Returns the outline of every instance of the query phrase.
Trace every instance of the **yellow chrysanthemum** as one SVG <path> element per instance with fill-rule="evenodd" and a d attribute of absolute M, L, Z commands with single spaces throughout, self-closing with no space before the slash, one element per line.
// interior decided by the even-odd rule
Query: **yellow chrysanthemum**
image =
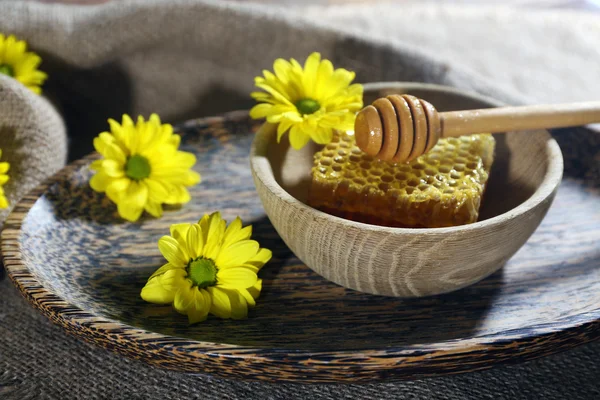
<path fill-rule="evenodd" d="M 254 92 L 250 95 L 260 103 L 254 106 L 249 113 L 252 118 L 265 118 L 270 123 L 278 124 L 278 141 L 287 130 L 292 148 L 300 149 L 311 139 L 319 144 L 326 144 L 332 141 L 333 129 L 344 130 L 352 130 L 356 112 L 362 108 L 363 87 L 359 84 L 350 84 L 355 77 L 355 73 L 342 69 L 334 69 L 330 60 L 321 60 L 320 53 L 312 53 L 305 62 L 304 69 L 294 58 L 289 61 L 278 59 L 273 64 L 274 73 L 263 71 L 264 77 L 255 77 L 255 85 L 266 92 Z"/>
<path fill-rule="evenodd" d="M 13 77 L 35 93 L 40 94 L 42 85 L 48 76 L 45 73 L 37 69 L 42 60 L 37 54 L 31 52 L 27 52 L 27 45 L 25 41 L 16 39 L 13 35 L 7 36 L 0 34 L 0 74 L 4 74 Z"/>
<path fill-rule="evenodd" d="M 178 151 L 181 136 L 174 134 L 171 124 L 161 124 L 160 118 L 156 114 L 152 114 L 147 122 L 140 115 L 136 125 L 128 115 L 124 115 L 121 126 L 116 120 L 109 119 L 111 132 L 103 132 L 94 139 L 94 147 L 104 158 L 93 162 L 89 168 L 98 172 L 90 179 L 90 185 L 96 192 L 106 192 L 107 196 L 117 205 L 119 215 L 126 220 L 135 221 L 139 219 L 144 210 L 153 216 L 158 217 L 162 215 L 162 204 L 185 204 L 192 198 L 186 188 L 200 182 L 200 175 L 190 169 L 196 162 L 196 157 L 191 153 Z"/>
<path fill-rule="evenodd" d="M 5 196 L 5 193 L 2 186 L 9 180 L 9 176 L 7 175 L 8 169 L 9 171 L 10 166 L 8 162 L 0 162 L 0 209 L 8 207 L 8 202 Z M 2 155 L 2 150 L 0 148 L 0 159 Z"/>
<path fill-rule="evenodd" d="M 219 211 L 209 215 L 207 214 L 196 224 L 176 224 L 171 226 L 171 236 L 163 236 L 158 243 L 158 247 L 168 263 L 159 268 L 150 278 L 141 292 L 141 297 L 146 301 L 159 304 L 172 304 L 179 313 L 187 315 L 190 323 L 195 323 L 205 320 L 209 313 L 221 318 L 241 319 L 247 316 L 248 306 L 254 306 L 262 287 L 262 280 L 257 278 L 257 273 L 272 256 L 271 250 L 259 247 L 259 243 L 251 239 L 252 226 L 243 227 L 239 217 L 226 227 L 226 221 L 222 219 Z"/>

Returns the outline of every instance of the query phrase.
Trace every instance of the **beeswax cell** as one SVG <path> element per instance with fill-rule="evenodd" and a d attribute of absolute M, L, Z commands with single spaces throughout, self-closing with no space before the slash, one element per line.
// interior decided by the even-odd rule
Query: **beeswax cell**
<path fill-rule="evenodd" d="M 308 202 L 313 207 L 340 217 L 371 224 L 396 227 L 425 227 L 429 228 L 454 226 L 471 223 L 477 220 L 482 199 L 493 161 L 495 141 L 491 134 L 483 134 L 441 139 L 432 150 L 407 164 L 395 164 L 379 160 L 364 153 L 357 147 L 352 133 L 337 132 L 332 142 L 315 154 L 311 185 Z"/>

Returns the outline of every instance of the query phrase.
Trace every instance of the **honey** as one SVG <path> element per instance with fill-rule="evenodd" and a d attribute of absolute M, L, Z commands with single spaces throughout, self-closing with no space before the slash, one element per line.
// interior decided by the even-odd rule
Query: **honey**
<path fill-rule="evenodd" d="M 477 221 L 479 210 L 494 157 L 495 140 L 489 133 L 442 139 L 430 151 L 407 164 L 395 164 L 379 160 L 362 152 L 357 146 L 353 133 L 336 132 L 332 142 L 315 154 L 308 203 L 313 207 L 340 217 L 371 224 L 396 227 L 424 227 L 429 228 L 462 225 Z"/>

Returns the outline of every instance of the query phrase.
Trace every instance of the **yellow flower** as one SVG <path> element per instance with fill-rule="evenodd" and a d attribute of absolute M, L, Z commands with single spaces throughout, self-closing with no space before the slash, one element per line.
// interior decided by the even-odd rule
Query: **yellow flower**
<path fill-rule="evenodd" d="M 207 214 L 196 224 L 176 224 L 171 226 L 171 235 L 162 237 L 158 243 L 159 250 L 168 262 L 157 270 L 150 278 L 141 292 L 141 297 L 146 301 L 159 304 L 172 304 L 179 313 L 187 315 L 190 323 L 196 323 L 205 320 L 209 313 L 221 318 L 241 319 L 247 316 L 248 306 L 254 306 L 262 287 L 262 280 L 258 279 L 257 273 L 272 255 L 270 250 L 259 247 L 259 243 L 251 239 L 252 226 L 242 227 L 242 222 L 239 217 L 226 227 L 226 221 L 222 219 L 219 211 L 209 215 Z"/>
<path fill-rule="evenodd" d="M 111 132 L 103 132 L 94 139 L 94 147 L 104 158 L 93 162 L 89 168 L 98 172 L 90 179 L 90 185 L 96 192 L 106 192 L 107 196 L 117 205 L 119 215 L 129 221 L 135 221 L 139 219 L 144 210 L 156 218 L 162 215 L 162 204 L 181 204 L 189 202 L 191 198 L 186 188 L 200 182 L 200 175 L 190 169 L 196 162 L 196 157 L 191 153 L 178 151 L 180 136 L 174 133 L 170 124 L 162 124 L 157 114 L 152 114 L 147 122 L 141 115 L 135 125 L 128 115 L 124 115 L 121 126 L 116 120 L 109 119 Z"/>
<path fill-rule="evenodd" d="M 45 73 L 37 69 L 42 60 L 37 54 L 26 51 L 27 45 L 25 41 L 17 40 L 14 35 L 7 36 L 0 34 L 0 74 L 4 74 L 13 77 L 35 93 L 41 94 L 41 86 L 48 76 Z"/>
<path fill-rule="evenodd" d="M 2 186 L 9 180 L 9 176 L 6 174 L 9 170 L 10 166 L 8 162 L 0 162 L 0 209 L 9 207 L 8 206 L 8 202 L 5 196 L 5 194 Z M 2 155 L 2 151 L 0 148 L 0 158 Z"/>
<path fill-rule="evenodd" d="M 363 87 L 359 84 L 350 84 L 355 77 L 355 73 L 342 69 L 335 69 L 329 60 L 321 60 L 320 53 L 312 53 L 305 62 L 304 69 L 294 58 L 289 61 L 278 59 L 273 64 L 274 74 L 268 71 L 263 71 L 264 77 L 255 77 L 255 85 L 266 92 L 254 92 L 250 95 L 260 103 L 254 106 L 249 113 L 252 118 L 265 118 L 270 123 L 278 123 L 278 142 L 287 130 L 292 148 L 300 149 L 311 139 L 319 144 L 326 144 L 332 141 L 333 129 L 344 130 L 352 130 L 356 112 L 362 108 Z"/>

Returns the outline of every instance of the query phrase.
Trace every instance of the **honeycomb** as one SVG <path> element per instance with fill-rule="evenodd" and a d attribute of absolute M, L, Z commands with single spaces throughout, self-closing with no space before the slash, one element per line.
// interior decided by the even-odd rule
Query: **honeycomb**
<path fill-rule="evenodd" d="M 432 150 L 407 164 L 394 164 L 376 159 L 362 152 L 356 145 L 353 133 L 337 132 L 332 142 L 315 154 L 308 203 L 313 207 L 340 217 L 371 224 L 396 227 L 425 227 L 429 228 L 455 226 L 477 221 L 480 206 L 494 156 L 495 141 L 490 134 L 483 134 L 441 139 Z"/>

